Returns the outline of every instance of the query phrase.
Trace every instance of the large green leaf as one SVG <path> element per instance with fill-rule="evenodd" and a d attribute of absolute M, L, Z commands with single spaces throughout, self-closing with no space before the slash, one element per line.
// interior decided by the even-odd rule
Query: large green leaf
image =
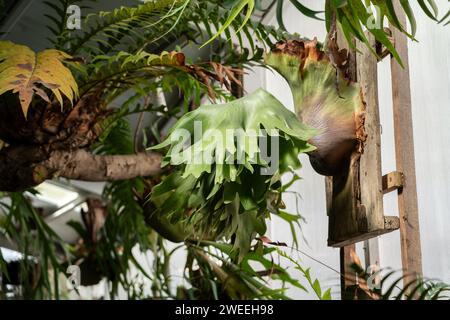
<path fill-rule="evenodd" d="M 288 167 L 299 168 L 298 154 L 315 150 L 308 142 L 318 131 L 303 124 L 272 95 L 260 89 L 246 97 L 223 104 L 206 105 L 186 114 L 173 126 L 167 139 L 151 149 L 168 148 L 163 165 L 172 164 L 176 170 L 154 188 L 149 200 L 155 205 L 155 215 L 166 218 L 173 223 L 183 222 L 192 227 L 191 238 L 214 239 L 223 237 L 234 240 L 234 250 L 239 252 L 240 260 L 249 249 L 252 239 L 265 233 L 265 220 L 270 212 L 277 213 L 281 202 L 282 186 L 280 180 L 280 174 L 286 171 Z M 279 160 L 273 172 L 263 172 L 269 166 L 268 159 L 262 154 L 264 142 L 267 142 L 267 154 L 278 156 Z M 183 141 L 184 151 L 180 146 L 180 131 L 197 137 Z M 230 132 L 241 132 L 224 144 L 220 137 L 230 137 Z M 260 129 L 266 129 L 270 135 L 266 140 L 260 138 L 264 136 Z M 193 163 L 193 159 L 207 159 L 206 163 Z M 238 159 L 238 155 L 242 155 L 243 163 L 227 160 Z M 199 135 L 199 125 L 203 129 Z M 215 134 L 208 133 L 213 128 Z"/>
<path fill-rule="evenodd" d="M 163 166 L 171 163 L 176 165 L 185 164 L 183 177 L 192 175 L 198 179 L 203 172 L 211 173 L 214 166 L 215 174 L 215 182 L 220 183 L 224 181 L 235 181 L 240 172 L 245 168 L 253 172 L 253 165 L 267 165 L 263 159 L 258 141 L 264 133 L 259 131 L 264 128 L 269 135 L 277 131 L 280 137 L 280 159 L 291 160 L 298 162 L 294 160 L 300 152 L 307 152 L 315 149 L 307 141 L 319 132 L 318 131 L 299 122 L 294 114 L 287 109 L 274 97 L 262 88 L 243 98 L 223 104 L 211 105 L 205 105 L 185 115 L 172 127 L 169 137 L 162 143 L 151 148 L 152 150 L 170 147 L 163 161 Z M 182 132 L 187 132 L 197 141 L 187 141 L 188 147 L 180 150 L 180 136 Z M 228 161 L 230 159 L 238 159 L 243 156 L 242 164 Z M 196 133 L 201 126 L 202 133 L 200 137 L 194 137 Z M 237 133 L 235 137 L 236 143 L 230 142 L 232 133 Z M 292 148 L 282 148 L 286 144 L 290 144 Z M 205 159 L 200 163 L 193 163 L 198 159 Z"/>

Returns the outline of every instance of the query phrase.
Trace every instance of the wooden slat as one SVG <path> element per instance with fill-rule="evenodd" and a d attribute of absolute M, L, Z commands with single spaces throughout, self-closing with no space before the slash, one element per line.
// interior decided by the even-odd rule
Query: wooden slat
<path fill-rule="evenodd" d="M 399 229 L 399 218 L 395 216 L 383 216 L 383 228 L 379 228 L 371 231 L 362 232 L 352 235 L 352 237 L 341 241 L 337 241 L 332 243 L 329 242 L 329 246 L 336 247 L 341 247 L 350 245 L 359 242 L 374 238 L 376 237 L 393 231 Z"/>
<path fill-rule="evenodd" d="M 357 42 L 357 49 L 362 53 L 357 55 L 357 71 L 358 81 L 360 85 L 366 105 L 365 120 L 365 131 L 367 135 L 363 153 L 360 159 L 360 172 L 361 201 L 367 214 L 367 230 L 375 230 L 384 227 L 383 197 L 381 173 L 381 139 L 379 110 L 378 91 L 377 58 L 367 47 L 363 42 Z M 369 43 L 374 47 L 376 42 L 374 37 L 371 33 L 367 34 Z"/>
<path fill-rule="evenodd" d="M 383 193 L 385 194 L 399 189 L 403 187 L 403 182 L 404 178 L 403 177 L 403 173 L 397 171 L 386 174 L 382 177 Z"/>
<path fill-rule="evenodd" d="M 400 231 L 402 262 L 405 275 L 404 283 L 407 283 L 422 275 L 421 254 L 421 248 L 419 228 L 419 218 L 417 197 L 414 155 L 413 127 L 411 107 L 411 97 L 407 37 L 396 29 L 391 26 L 396 49 L 401 57 L 404 67 L 403 69 L 392 57 L 391 62 L 394 125 L 396 157 L 397 170 L 404 174 L 404 181 L 403 188 L 399 189 L 398 194 L 398 202 L 400 222 Z M 399 2 L 395 0 L 394 5 L 400 21 L 404 25 L 406 25 L 406 18 L 404 12 L 401 8 Z"/>

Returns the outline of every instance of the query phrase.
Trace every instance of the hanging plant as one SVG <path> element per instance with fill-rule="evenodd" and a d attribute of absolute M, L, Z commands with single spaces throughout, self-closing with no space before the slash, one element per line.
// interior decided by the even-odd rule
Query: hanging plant
<path fill-rule="evenodd" d="M 365 139 L 364 124 L 364 115 L 365 105 L 359 85 L 351 81 L 348 77 L 346 68 L 347 56 L 345 51 L 334 52 L 336 57 L 332 63 L 329 55 L 322 50 L 316 40 L 308 41 L 294 40 L 286 42 L 279 42 L 273 50 L 266 57 L 266 63 L 275 69 L 287 80 L 293 95 L 296 114 L 302 122 L 318 130 L 319 134 L 313 137 L 309 142 L 317 148 L 308 153 L 313 167 L 320 174 L 331 176 L 342 170 L 354 151 L 362 152 Z"/>
<path fill-rule="evenodd" d="M 303 152 L 310 152 L 315 149 L 308 141 L 318 132 L 298 121 L 295 115 L 287 109 L 274 97 L 266 91 L 261 89 L 243 98 L 223 104 L 203 106 L 185 115 L 173 126 L 167 139 L 160 144 L 151 148 L 153 150 L 169 147 L 161 166 L 171 164 L 175 166 L 176 170 L 153 189 L 150 198 L 155 207 L 154 214 L 168 218 L 172 224 L 182 221 L 193 226 L 194 233 L 191 237 L 200 239 L 225 237 L 234 239 L 234 249 L 239 250 L 241 258 L 249 249 L 251 241 L 257 234 L 264 235 L 266 229 L 265 220 L 270 212 L 276 213 L 281 202 L 280 193 L 281 186 L 280 175 L 290 168 L 296 169 L 301 166 L 297 156 Z M 201 128 L 201 136 L 196 136 Z"/>

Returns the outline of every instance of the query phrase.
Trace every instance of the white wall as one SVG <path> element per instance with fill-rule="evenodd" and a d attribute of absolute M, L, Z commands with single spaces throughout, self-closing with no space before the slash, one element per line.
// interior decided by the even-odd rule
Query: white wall
<path fill-rule="evenodd" d="M 409 42 L 409 56 L 411 84 L 416 170 L 423 269 L 425 277 L 436 278 L 450 283 L 450 214 L 448 210 L 450 206 L 450 164 L 449 160 L 450 150 L 450 39 L 449 28 L 438 25 L 429 19 L 421 11 L 417 3 L 413 1 L 411 5 L 417 14 L 418 30 L 417 35 L 418 43 Z M 383 128 L 382 143 L 383 174 L 395 170 L 395 156 L 393 140 L 391 91 L 390 84 L 390 70 L 389 61 L 384 61 L 379 67 L 379 89 L 381 120 Z M 399 231 L 380 237 L 380 256 L 382 266 L 390 266 L 397 269 L 401 269 Z M 391 214 L 398 214 L 397 204 L 394 193 L 385 198 L 385 212 Z M 442 13 L 449 9 L 440 1 Z"/>
<path fill-rule="evenodd" d="M 446 230 L 450 230 L 450 191 L 449 187 L 450 177 L 450 37 L 449 29 L 432 21 L 423 14 L 416 2 L 410 2 L 417 13 L 418 30 L 417 39 L 421 42 L 409 44 L 409 57 L 411 69 L 411 83 L 417 181 L 422 248 L 423 270 L 426 277 L 439 279 L 450 283 L 450 233 Z M 324 178 L 318 175 L 312 170 L 306 157 L 302 157 L 304 167 L 298 173 L 304 178 L 291 188 L 301 195 L 300 212 L 306 220 L 301 230 L 307 242 L 301 240 L 300 249 L 332 268 L 339 270 L 339 250 L 326 247 L 328 222 L 325 205 Z M 380 115 L 382 126 L 382 170 L 384 174 L 396 170 L 393 128 L 390 71 L 389 58 L 379 64 Z M 292 96 L 286 82 L 278 75 L 266 70 L 256 70 L 245 79 L 247 88 L 249 92 L 262 85 L 289 108 L 293 108 Z M 284 22 L 288 30 L 309 38 L 317 37 L 320 42 L 326 37 L 324 23 L 303 17 L 291 5 L 286 5 Z M 382 268 L 390 267 L 397 270 L 401 269 L 400 245 L 399 232 L 397 231 L 378 237 L 380 249 L 380 264 Z M 303 266 L 312 268 L 312 274 L 319 279 L 322 285 L 333 287 L 333 298 L 339 298 L 339 277 L 335 272 L 301 254 L 299 260 Z M 289 227 L 278 219 L 274 219 L 271 228 L 271 236 L 274 241 L 291 241 Z M 397 198 L 395 192 L 385 196 L 384 205 L 386 215 L 398 215 Z M 292 196 L 284 198 L 289 210 L 295 212 L 295 201 Z M 303 1 L 312 8 L 323 9 L 323 1 Z M 314 294 L 307 294 L 294 290 L 294 296 L 298 298 L 314 298 Z M 358 243 L 356 251 L 364 262 L 362 243 Z M 441 11 L 446 12 L 447 8 L 441 3 Z M 269 23 L 276 24 L 274 16 Z"/>

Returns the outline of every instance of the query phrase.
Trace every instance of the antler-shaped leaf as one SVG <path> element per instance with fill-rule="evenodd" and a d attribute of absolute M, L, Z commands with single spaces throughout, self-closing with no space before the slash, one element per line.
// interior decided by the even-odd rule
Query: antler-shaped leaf
<path fill-rule="evenodd" d="M 252 165 L 267 165 L 262 158 L 258 139 L 263 134 L 260 129 L 265 129 L 268 135 L 272 135 L 272 130 L 278 130 L 280 135 L 280 157 L 284 159 L 291 158 L 290 165 L 299 162 L 294 160 L 300 152 L 307 152 L 315 149 L 306 142 L 318 132 L 312 128 L 299 122 L 294 114 L 287 109 L 274 97 L 263 89 L 259 89 L 253 93 L 242 98 L 225 104 L 205 105 L 183 116 L 171 129 L 171 136 L 162 143 L 150 149 L 158 149 L 169 146 L 170 147 L 163 164 L 175 161 L 175 165 L 186 164 L 184 176 L 193 175 L 196 179 L 204 172 L 210 173 L 213 167 L 215 168 L 215 180 L 217 184 L 223 181 L 235 181 L 237 176 L 245 168 L 253 172 Z M 187 148 L 183 150 L 178 150 L 179 140 L 179 133 L 188 132 L 196 139 L 195 135 L 198 131 L 197 123 L 201 127 L 202 135 Z M 290 148 L 283 148 L 283 141 L 290 143 Z M 242 160 L 241 164 L 228 160 L 235 159 Z M 236 143 L 230 138 L 230 134 L 235 134 Z M 202 164 L 191 160 L 202 159 Z"/>
<path fill-rule="evenodd" d="M 281 190 L 280 175 L 289 167 L 300 168 L 299 153 L 315 150 L 308 142 L 318 131 L 299 122 L 295 114 L 286 109 L 278 100 L 266 91 L 260 89 L 243 98 L 223 104 L 206 105 L 186 114 L 174 125 L 167 140 L 151 149 L 169 148 L 163 163 L 170 163 L 176 167 L 176 171 L 153 188 L 150 200 L 156 207 L 154 215 L 168 219 L 172 223 L 186 222 L 186 226 L 192 226 L 193 238 L 234 238 L 234 250 L 239 251 L 239 260 L 250 250 L 250 244 L 257 234 L 261 235 L 265 234 L 265 219 L 269 212 L 277 212 L 281 202 L 280 194 Z M 194 139 L 184 141 L 184 150 L 180 150 L 180 133 L 192 134 Z M 265 157 L 264 151 L 271 155 L 271 166 L 276 166 L 272 172 L 263 171 L 269 164 Z M 259 139 L 265 135 L 261 129 L 267 130 L 267 141 Z M 275 155 L 280 157 L 276 163 Z M 264 146 L 269 149 L 263 151 Z"/>
<path fill-rule="evenodd" d="M 44 87 L 51 90 L 62 107 L 63 105 L 63 94 L 71 103 L 78 94 L 78 89 L 77 84 L 70 70 L 64 66 L 62 62 L 72 57 L 63 52 L 52 49 L 42 51 L 37 54 L 27 46 L 16 44 L 10 41 L 0 41 L 0 95 L 11 90 L 15 93 L 19 93 L 19 98 L 25 118 L 34 94 L 37 94 L 46 101 L 50 101 L 49 97 L 42 87 Z"/>

